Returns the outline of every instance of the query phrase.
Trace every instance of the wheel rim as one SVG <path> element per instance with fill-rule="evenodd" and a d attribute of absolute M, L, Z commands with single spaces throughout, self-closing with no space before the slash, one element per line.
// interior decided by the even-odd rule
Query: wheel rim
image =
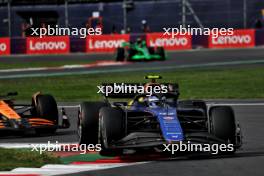
<path fill-rule="evenodd" d="M 82 127 L 81 123 L 80 112 L 79 114 L 79 120 L 77 133 L 79 138 L 79 143 L 81 143 L 82 133 Z"/>

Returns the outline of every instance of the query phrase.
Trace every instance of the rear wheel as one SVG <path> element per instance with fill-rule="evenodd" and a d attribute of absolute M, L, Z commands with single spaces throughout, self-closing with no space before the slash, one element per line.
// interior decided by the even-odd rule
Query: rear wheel
<path fill-rule="evenodd" d="M 163 47 L 157 47 L 156 54 L 157 52 L 157 56 L 158 54 L 161 58 L 161 60 L 165 60 L 166 59 L 165 52 Z"/>
<path fill-rule="evenodd" d="M 232 108 L 228 106 L 215 106 L 217 107 L 212 107 L 210 110 L 210 120 L 211 134 L 212 134 L 221 139 L 226 141 L 228 143 L 235 145 L 236 131 L 236 129 L 235 116 Z M 228 152 L 225 153 L 233 153 L 235 152 L 235 148 L 234 151 Z"/>
<path fill-rule="evenodd" d="M 108 107 L 105 107 L 100 110 L 99 116 L 100 120 L 99 125 L 100 125 L 99 129 L 100 133 L 100 137 L 102 148 L 101 154 L 106 155 L 115 155 L 121 151 L 116 149 L 111 149 L 111 145 L 112 143 L 121 139 L 125 136 L 125 121 L 123 112 L 121 109 Z"/>
<path fill-rule="evenodd" d="M 103 102 L 84 102 L 80 105 L 80 109 L 78 115 L 78 129 L 79 143 L 82 144 L 97 144 L 98 142 L 98 136 L 99 110 L 103 107 L 107 106 L 107 104 Z"/>
<path fill-rule="evenodd" d="M 153 55 L 154 53 L 155 55 L 155 51 L 154 47 L 148 47 L 149 54 Z"/>
<path fill-rule="evenodd" d="M 53 96 L 49 95 L 38 95 L 36 101 L 35 110 L 38 117 L 52 121 L 54 124 L 54 126 L 42 128 L 37 128 L 35 129 L 36 133 L 41 134 L 51 133 L 55 133 L 57 129 L 58 121 L 59 120 L 57 104 Z"/>
<path fill-rule="evenodd" d="M 124 61 L 125 59 L 125 49 L 123 48 L 117 48 L 116 59 L 116 61 Z"/>
<path fill-rule="evenodd" d="M 132 48 L 131 47 L 128 51 L 128 60 L 132 60 L 132 57 L 137 54 L 137 50 L 136 50 Z"/>

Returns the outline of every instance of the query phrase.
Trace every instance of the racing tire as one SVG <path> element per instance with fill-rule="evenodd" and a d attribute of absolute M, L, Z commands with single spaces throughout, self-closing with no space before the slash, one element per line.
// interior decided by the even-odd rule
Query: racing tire
<path fill-rule="evenodd" d="M 209 112 L 210 125 L 211 133 L 212 134 L 221 139 L 226 141 L 228 143 L 235 145 L 236 143 L 235 138 L 236 140 L 236 124 L 234 112 L 232 108 L 228 106 L 215 106 L 217 107 L 212 107 Z M 235 147 L 233 151 L 223 152 L 223 153 L 227 154 L 231 154 L 235 152 Z"/>
<path fill-rule="evenodd" d="M 112 143 L 121 139 L 125 136 L 125 121 L 124 114 L 122 110 L 118 108 L 104 107 L 100 109 L 99 116 L 99 124 L 100 138 L 102 150 L 101 150 L 100 154 L 107 156 L 111 156 L 118 155 L 122 153 L 121 151 L 122 150 L 110 148 Z"/>
<path fill-rule="evenodd" d="M 40 128 L 36 128 L 35 130 L 37 134 L 50 134 L 55 133 L 58 127 L 59 116 L 58 113 L 58 109 L 56 101 L 52 95 L 51 95 L 45 94 L 47 95 L 38 95 L 36 99 L 36 101 L 35 110 L 38 117 L 52 121 L 53 121 L 54 125 L 55 126 L 50 127 Z"/>
<path fill-rule="evenodd" d="M 79 112 L 78 113 L 78 125 L 77 123 L 78 128 L 79 144 L 97 144 L 98 142 L 98 136 L 99 110 L 103 107 L 107 106 L 107 104 L 103 102 L 85 102 L 81 103 Z"/>
<path fill-rule="evenodd" d="M 162 47 L 157 47 L 156 54 L 160 56 L 162 58 L 159 60 L 165 60 L 166 59 L 165 52 L 164 48 Z"/>
<path fill-rule="evenodd" d="M 116 60 L 116 61 L 121 62 L 125 60 L 125 49 L 120 47 L 118 49 L 117 47 Z"/>
<path fill-rule="evenodd" d="M 128 51 L 128 60 L 131 61 L 133 56 L 137 54 L 137 50 L 136 50 L 132 48 L 131 47 Z"/>
<path fill-rule="evenodd" d="M 154 47 L 148 47 L 149 54 L 153 55 L 154 53 L 155 55 L 155 51 Z"/>

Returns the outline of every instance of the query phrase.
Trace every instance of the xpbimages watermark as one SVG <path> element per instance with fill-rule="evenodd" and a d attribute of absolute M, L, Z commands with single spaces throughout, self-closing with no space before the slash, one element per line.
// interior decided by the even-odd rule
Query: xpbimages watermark
<path fill-rule="evenodd" d="M 154 94 L 164 94 L 169 92 L 169 86 L 165 85 L 143 85 L 120 83 L 113 83 L 113 84 L 97 86 L 98 90 L 97 94 L 98 93 L 104 94 L 105 96 L 109 96 L 109 94 L 141 94 L 145 93 L 147 95 L 145 96 L 150 96 Z"/>
<path fill-rule="evenodd" d="M 31 149 L 31 151 L 40 152 L 38 153 L 43 154 L 43 152 L 80 152 L 80 154 L 85 154 L 88 152 L 98 152 L 102 150 L 101 145 L 102 144 L 87 144 L 89 145 L 83 144 L 60 144 L 57 140 L 55 143 L 51 143 L 49 140 L 46 144 L 32 144 L 30 145 Z"/>
<path fill-rule="evenodd" d="M 191 143 L 189 140 L 187 143 L 183 143 L 181 140 L 179 143 L 175 144 L 163 144 L 164 147 L 163 152 L 169 152 L 172 154 L 174 154 L 178 152 L 207 152 L 213 154 L 217 154 L 223 152 L 230 152 L 234 151 L 234 145 L 232 144 L 203 144 Z"/>
<path fill-rule="evenodd" d="M 188 35 L 186 34 L 193 35 L 212 35 L 213 38 L 217 38 L 219 35 L 224 36 L 232 36 L 234 33 L 234 29 L 232 28 L 194 28 L 189 25 L 186 26 L 188 27 L 184 27 L 183 25 L 178 26 L 180 27 L 174 28 L 163 28 L 164 34 L 163 32 L 163 36 L 170 36 L 173 38 L 174 38 L 178 35 Z"/>
<path fill-rule="evenodd" d="M 102 29 L 100 28 L 63 28 L 56 25 L 53 27 L 49 25 L 45 28 L 30 28 L 32 32 L 31 33 L 32 36 L 38 36 L 41 38 L 43 38 L 45 36 L 80 36 L 80 38 L 85 38 L 90 35 L 102 35 Z"/>

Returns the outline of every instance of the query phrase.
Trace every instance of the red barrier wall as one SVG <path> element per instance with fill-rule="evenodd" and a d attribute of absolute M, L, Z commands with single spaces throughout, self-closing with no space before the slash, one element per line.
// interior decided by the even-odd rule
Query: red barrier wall
<path fill-rule="evenodd" d="M 6 37 L 7 38 L 0 38 L 0 55 L 9 55 L 10 53 L 10 38 Z"/>
<path fill-rule="evenodd" d="M 34 37 L 30 37 L 26 38 L 26 53 L 29 54 L 62 54 L 69 53 L 70 51 L 70 41 L 69 36 L 53 36 L 51 37 L 46 37 L 42 38 Z"/>
<path fill-rule="evenodd" d="M 234 30 L 234 31 L 233 35 L 229 36 L 227 35 L 223 36 L 219 34 L 218 37 L 214 38 L 213 37 L 212 35 L 208 37 L 209 41 L 208 42 L 208 47 L 211 48 L 240 48 L 251 47 L 255 47 L 255 30 L 251 29 L 246 29 L 248 30 Z"/>
<path fill-rule="evenodd" d="M 150 34 L 146 34 L 146 41 L 148 46 L 155 47 L 164 47 L 164 49 L 169 50 L 178 50 L 191 49 L 192 47 L 192 36 L 187 34 L 188 35 L 177 35 L 172 38 L 172 36 L 167 35 L 163 35 L 163 33 L 148 33 Z"/>
<path fill-rule="evenodd" d="M 118 34 L 114 34 L 116 35 L 100 35 L 88 36 L 86 40 L 86 52 L 113 52 L 117 49 L 115 48 L 121 47 L 122 43 L 125 42 L 129 42 L 130 38 L 130 35 L 128 34 L 122 34 L 124 35 Z"/>

